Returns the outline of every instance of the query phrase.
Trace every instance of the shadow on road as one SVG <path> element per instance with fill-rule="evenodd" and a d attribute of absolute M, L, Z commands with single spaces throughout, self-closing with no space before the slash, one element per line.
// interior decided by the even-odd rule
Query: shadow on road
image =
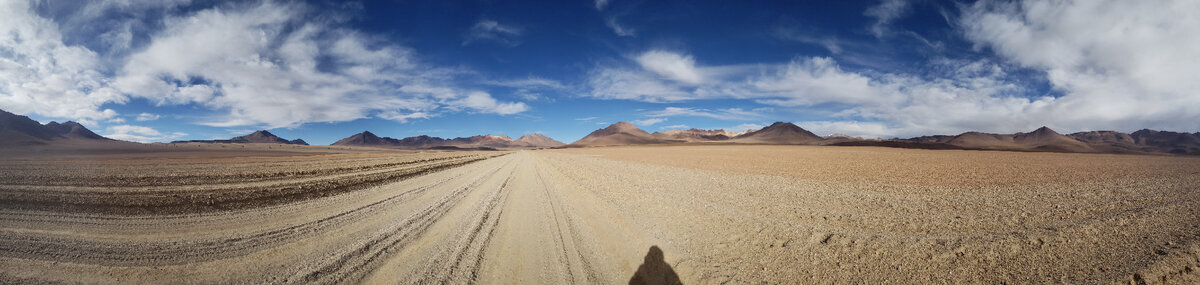
<path fill-rule="evenodd" d="M 644 262 L 637 270 L 629 282 L 630 285 L 637 285 L 682 284 L 679 277 L 669 264 L 664 261 L 664 253 L 658 246 L 651 246 L 644 260 Z"/>

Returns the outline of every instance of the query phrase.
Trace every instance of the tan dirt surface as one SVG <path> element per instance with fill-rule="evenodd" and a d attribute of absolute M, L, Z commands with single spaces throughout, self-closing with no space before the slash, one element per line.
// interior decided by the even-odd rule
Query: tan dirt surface
<path fill-rule="evenodd" d="M 118 155 L 32 155 L 0 158 L 0 283 L 400 283 L 571 284 L 656 283 L 680 281 L 685 284 L 765 283 L 1196 283 L 1200 254 L 1200 157 L 920 150 L 859 147 L 712 145 L 590 148 L 541 151 L 406 153 L 364 149 L 307 148 L 233 151 L 207 157 L 203 152 Z"/>

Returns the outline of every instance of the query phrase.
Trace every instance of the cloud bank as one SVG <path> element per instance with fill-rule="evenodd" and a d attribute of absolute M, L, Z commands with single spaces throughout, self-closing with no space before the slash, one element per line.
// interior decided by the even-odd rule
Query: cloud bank
<path fill-rule="evenodd" d="M 142 44 L 132 35 L 137 19 L 116 25 L 95 44 L 112 54 L 100 54 L 84 46 L 64 44 L 62 28 L 55 20 L 38 15 L 26 1 L 5 1 L 0 9 L 0 52 L 0 66 L 0 108 L 15 112 L 94 122 L 119 115 L 105 104 L 125 104 L 132 98 L 143 98 L 159 105 L 195 105 L 215 112 L 201 124 L 215 126 L 295 127 L 310 122 L 339 122 L 371 117 L 402 121 L 458 111 L 512 115 L 529 109 L 524 103 L 500 101 L 487 93 L 453 85 L 461 74 L 468 73 L 458 68 L 437 67 L 422 63 L 415 51 L 345 27 L 337 15 L 326 15 L 304 4 L 266 2 L 223 5 L 191 12 L 165 13 L 160 30 L 148 31 Z M 60 21 L 76 21 L 107 13 L 107 9 L 148 9 L 162 6 L 96 1 Z M 492 32 L 508 33 L 503 26 L 493 26 Z"/>
<path fill-rule="evenodd" d="M 1001 2 L 985 1 L 963 6 L 956 29 L 981 52 L 994 52 L 994 57 L 965 59 L 938 57 L 926 63 L 927 73 L 917 74 L 845 69 L 835 58 L 799 56 L 788 62 L 749 65 L 699 66 L 692 55 L 662 50 L 647 50 L 625 64 L 596 66 L 589 74 L 586 97 L 663 103 L 718 99 L 744 99 L 785 110 L 829 110 L 824 119 L 798 123 L 822 133 L 839 132 L 857 136 L 880 137 L 950 134 L 972 130 L 1006 133 L 1028 131 L 1044 125 L 1063 131 L 1108 130 L 1131 131 L 1142 128 L 1178 130 L 1194 130 L 1200 118 L 1200 80 L 1196 80 L 1200 65 L 1200 21 L 1200 3 L 1193 1 L 1166 1 L 1159 3 L 1108 1 L 1069 1 Z M 887 1 L 870 12 L 884 24 L 904 12 L 904 2 Z M 1043 94 L 1029 79 L 1018 72 L 1044 76 L 1052 92 Z M 685 110 L 674 107 L 658 112 L 667 113 Z"/>

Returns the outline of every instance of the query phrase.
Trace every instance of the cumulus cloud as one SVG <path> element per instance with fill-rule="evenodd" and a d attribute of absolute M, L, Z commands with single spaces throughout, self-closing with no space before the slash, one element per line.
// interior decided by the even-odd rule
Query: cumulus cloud
<path fill-rule="evenodd" d="M 617 99 L 634 100 L 650 102 L 666 102 L 687 100 L 700 98 L 696 94 L 680 87 L 678 83 L 657 79 L 655 75 L 645 71 L 622 68 L 598 68 L 590 72 L 587 81 L 590 91 L 587 95 L 593 97 L 604 99 Z"/>
<path fill-rule="evenodd" d="M 476 111 L 484 113 L 491 113 L 505 115 L 519 113 L 527 110 L 528 106 L 521 102 L 509 103 L 499 102 L 487 93 L 481 92 L 473 92 L 466 97 L 455 103 L 462 106 L 473 109 Z"/>
<path fill-rule="evenodd" d="M 1196 95 L 1200 82 L 1196 77 L 1200 70 L 1200 28 L 1200 2 L 1184 0 L 1171 1 L 1032 1 L 1017 3 L 984 1 L 965 7 L 959 23 L 968 39 L 1021 66 L 1043 71 L 1054 88 L 1066 94 L 1047 107 L 1063 124 L 1085 128 L 1107 128 L 1130 129 L 1143 127 L 1194 130 L 1200 118 L 1200 96 Z"/>
<path fill-rule="evenodd" d="M 520 41 L 517 39 L 523 32 L 521 28 L 510 25 L 502 24 L 494 20 L 483 19 L 473 25 L 465 36 L 462 45 L 466 46 L 475 42 L 482 41 L 490 41 L 511 47 L 519 45 Z"/>
<path fill-rule="evenodd" d="M 680 102 L 713 99 L 748 99 L 761 104 L 796 110 L 817 110 L 820 119 L 798 122 L 820 132 L 876 137 L 952 134 L 971 130 L 1006 133 L 1028 131 L 1045 124 L 1060 131 L 1109 130 L 1131 131 L 1143 128 L 1194 131 L 1200 118 L 1199 81 L 1193 79 L 1200 71 L 1200 39 L 1200 3 L 1189 1 L 1168 1 L 1163 3 L 1063 1 L 1014 3 L 985 1 L 965 6 L 957 27 L 982 52 L 993 51 L 999 58 L 954 59 L 941 57 L 928 61 L 920 74 L 845 69 L 834 58 L 801 56 L 784 63 L 765 63 L 749 68 L 697 65 L 693 59 L 677 54 L 658 55 L 653 62 L 634 57 L 627 66 L 597 66 L 590 74 L 588 96 L 604 99 L 620 99 L 653 102 Z M 1043 74 L 1053 91 L 1048 93 L 1034 85 L 1038 77 Z M 661 115 L 695 113 L 685 108 L 657 110 Z M 686 80 L 689 74 L 702 75 L 703 80 Z"/>
<path fill-rule="evenodd" d="M 628 77 L 623 80 L 613 80 L 614 76 L 600 76 L 622 69 L 602 68 L 592 77 L 593 97 L 612 99 L 627 99 L 651 102 L 678 102 L 705 99 L 749 99 L 764 105 L 791 108 L 818 106 L 845 106 L 826 114 L 832 121 L 841 122 L 846 126 L 867 125 L 874 127 L 843 131 L 852 135 L 876 136 L 885 135 L 918 135 L 938 132 L 974 130 L 991 131 L 1011 131 L 1035 128 L 1053 116 L 1039 111 L 1055 99 L 1051 97 L 1022 97 L 1028 90 L 1022 85 L 1011 83 L 1002 65 L 986 61 L 941 60 L 933 64 L 941 73 L 931 79 L 917 75 L 850 71 L 843 69 L 834 59 L 822 57 L 801 57 L 788 63 L 767 65 L 759 69 L 732 69 L 739 72 L 695 85 L 675 84 L 672 79 L 637 76 L 639 71 L 624 70 Z M 734 109 L 711 110 L 682 107 L 669 107 L 646 113 L 652 117 L 695 116 L 726 120 L 745 120 L 761 118 L 762 111 Z M 731 69 L 727 67 L 697 67 L 699 71 Z M 627 85 L 622 93 L 611 90 Z M 888 130 L 880 130 L 877 126 L 886 126 Z"/>
<path fill-rule="evenodd" d="M 651 50 L 640 55 L 635 59 L 644 69 L 677 81 L 690 84 L 698 84 L 704 79 L 695 66 L 695 62 L 692 56 L 665 51 L 655 50 Z"/>
<path fill-rule="evenodd" d="M 153 142 L 166 142 L 188 135 L 185 133 L 179 132 L 175 132 L 167 134 L 162 133 L 150 127 L 131 125 L 115 125 L 107 128 L 105 136 L 113 139 L 138 142 L 146 143 Z"/>
<path fill-rule="evenodd" d="M 475 90 L 455 86 L 460 74 L 468 74 L 459 68 L 445 68 L 423 64 L 412 50 L 342 26 L 344 20 L 300 3 L 259 2 L 227 4 L 183 13 L 172 9 L 189 1 L 97 1 L 53 19 L 40 17 L 26 1 L 5 1 L 0 8 L 0 108 L 17 113 L 70 119 L 93 125 L 100 120 L 111 122 L 119 114 L 105 105 L 127 103 L 131 97 L 143 98 L 157 105 L 192 105 L 215 112 L 200 124 L 214 126 L 294 127 L 309 122 L 340 122 L 373 116 L 399 121 L 436 116 L 443 111 L 469 110 L 499 114 L 511 114 L 529 109 L 524 103 L 499 101 L 491 96 L 472 95 Z M 81 34 L 85 40 L 64 40 L 64 33 Z M 69 45 L 65 42 L 82 42 L 94 47 Z M 506 28 L 497 27 L 493 31 L 512 32 Z M 146 21 L 160 23 L 149 26 L 140 23 Z"/>
<path fill-rule="evenodd" d="M 851 136 L 856 136 L 868 138 L 888 138 L 895 137 L 897 130 L 890 127 L 886 124 L 879 122 L 841 121 L 803 121 L 794 123 L 818 135 L 826 136 L 833 134 L 851 134 Z"/>
<path fill-rule="evenodd" d="M 412 51 L 406 48 L 372 40 L 369 36 L 318 21 L 307 21 L 310 12 L 306 6 L 266 2 L 242 8 L 219 7 L 184 16 L 165 19 L 165 28 L 153 36 L 145 48 L 131 55 L 122 68 L 113 85 L 128 94 L 149 99 L 160 104 L 196 104 L 219 110 L 228 110 L 228 114 L 202 123 L 211 126 L 234 126 L 261 125 L 273 128 L 293 127 L 310 122 L 334 122 L 354 120 L 375 114 L 381 118 L 403 122 L 415 118 L 428 118 L 439 109 L 482 108 L 480 95 L 469 95 L 472 91 L 436 84 L 449 81 L 454 71 L 420 64 Z M 493 107 L 482 111 L 500 114 L 510 114 L 526 110 L 524 103 L 497 102 L 488 96 Z"/>
<path fill-rule="evenodd" d="M 98 70 L 101 64 L 98 55 L 85 47 L 65 44 L 57 23 L 37 15 L 27 1 L 5 1 L 0 4 L 0 108 L 19 114 L 36 114 L 44 116 L 69 119 L 92 125 L 98 120 L 110 119 L 118 115 L 113 109 L 104 108 L 105 103 L 126 103 L 129 98 L 108 86 L 106 77 Z"/>

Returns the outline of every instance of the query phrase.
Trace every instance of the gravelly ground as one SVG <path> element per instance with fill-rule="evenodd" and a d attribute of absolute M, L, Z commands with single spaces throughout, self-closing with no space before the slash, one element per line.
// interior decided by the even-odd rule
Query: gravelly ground
<path fill-rule="evenodd" d="M 397 153 L 375 150 L 299 149 L 288 155 L 270 151 L 209 158 L 171 154 L 141 154 L 136 161 L 121 160 L 122 155 L 56 157 L 26 156 L 0 162 L 0 232 L 0 281 L 91 283 L 314 283 L 615 283 L 680 280 L 684 283 L 1025 283 L 1200 282 L 1195 272 L 1200 261 L 1200 164 L 1197 157 L 918 150 L 859 147 L 779 146 L 652 146 L 505 152 Z M 192 191 L 217 198 L 161 199 L 146 205 L 128 202 L 163 193 L 185 196 Z M 80 200 L 78 196 L 105 194 L 112 202 Z M 136 211 L 137 207 L 158 207 L 156 211 Z"/>

